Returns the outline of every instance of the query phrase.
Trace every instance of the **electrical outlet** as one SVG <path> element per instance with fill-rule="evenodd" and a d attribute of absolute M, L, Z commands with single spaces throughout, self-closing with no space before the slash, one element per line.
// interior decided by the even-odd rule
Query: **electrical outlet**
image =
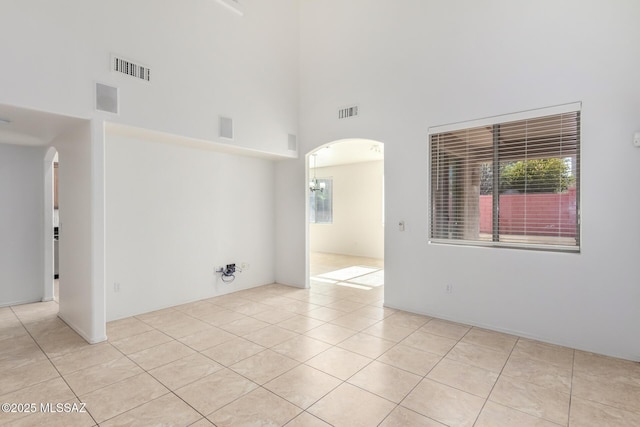
<path fill-rule="evenodd" d="M 114 282 L 114 292 L 119 292 L 120 290 L 120 283 L 118 282 Z"/>
<path fill-rule="evenodd" d="M 451 294 L 453 291 L 453 285 L 451 284 L 447 284 L 446 287 L 446 292 L 447 294 Z"/>
<path fill-rule="evenodd" d="M 250 264 L 246 262 L 242 262 L 244 263 L 241 263 L 241 268 L 244 272 L 244 270 L 248 270 L 250 268 Z"/>

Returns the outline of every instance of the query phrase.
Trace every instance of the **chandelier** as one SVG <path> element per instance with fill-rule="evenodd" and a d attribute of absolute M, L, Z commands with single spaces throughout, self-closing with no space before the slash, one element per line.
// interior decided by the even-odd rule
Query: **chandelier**
<path fill-rule="evenodd" d="M 316 177 L 316 158 L 317 154 L 313 154 L 313 178 L 309 183 L 309 187 L 310 191 L 314 192 L 317 191 L 323 192 L 325 188 L 326 184 L 324 182 L 320 183 L 319 183 L 317 178 Z"/>

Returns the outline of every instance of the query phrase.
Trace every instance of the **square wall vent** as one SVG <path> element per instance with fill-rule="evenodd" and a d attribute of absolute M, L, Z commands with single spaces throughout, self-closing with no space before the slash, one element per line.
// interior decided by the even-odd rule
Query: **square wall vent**
<path fill-rule="evenodd" d="M 95 106 L 96 110 L 116 114 L 118 114 L 118 88 L 103 84 L 99 83 L 96 83 L 95 102 Z"/>

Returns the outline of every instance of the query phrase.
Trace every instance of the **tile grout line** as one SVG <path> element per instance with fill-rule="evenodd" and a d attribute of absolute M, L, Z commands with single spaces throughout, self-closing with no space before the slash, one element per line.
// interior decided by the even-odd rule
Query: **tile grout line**
<path fill-rule="evenodd" d="M 187 344 L 181 343 L 197 352 L 197 353 L 211 360 L 222 367 L 223 369 L 227 369 L 238 375 L 257 386 L 256 388 L 248 393 L 242 395 L 220 407 L 216 409 L 209 414 L 205 415 L 203 414 L 179 396 L 175 392 L 173 389 L 169 389 L 173 394 L 201 415 L 204 417 L 202 418 L 209 420 L 208 416 L 216 412 L 233 403 L 257 389 L 261 388 L 270 393 L 276 394 L 265 388 L 261 384 L 257 383 L 251 379 L 246 377 L 240 373 L 232 369 L 231 366 L 248 359 L 252 357 L 271 349 L 267 347 L 255 354 L 239 360 L 235 360 L 232 364 L 228 366 L 203 354 L 202 351 L 199 351 L 191 347 Z M 185 387 L 198 381 L 202 379 L 215 374 L 215 372 L 213 373 L 197 379 L 188 384 L 186 384 L 179 388 Z M 237 338 L 247 340 L 242 336 L 226 330 L 224 331 L 233 335 Z M 280 375 L 283 375 L 293 369 L 302 364 L 303 363 L 299 363 L 295 366 Z M 250 332 L 252 333 L 263 329 L 269 326 L 276 326 L 273 324 L 269 324 L 263 328 Z M 249 340 L 248 341 L 261 346 L 261 347 L 265 347 L 264 346 Z M 204 351 L 217 346 L 218 345 L 202 350 Z M 174 362 L 170 362 L 161 366 L 165 366 Z M 247 315 L 247 317 L 253 318 L 253 315 Z M 233 321 L 222 324 L 233 323 Z M 294 404 L 285 399 L 284 400 L 292 404 Z M 225 309 L 229 310 L 227 307 L 222 307 Z M 237 313 L 235 310 L 231 309 L 230 311 L 233 311 Z M 192 317 L 198 320 L 202 321 L 203 320 Z M 220 345 L 224 345 L 224 342 L 219 344 Z M 154 377 L 158 381 L 162 383 L 161 381 Z M 150 372 L 149 375 L 153 376 Z M 224 329 L 218 327 L 218 329 Z M 300 334 L 295 333 L 299 336 Z M 210 325 L 216 327 L 218 326 Z M 295 337 L 291 338 L 294 339 Z"/>
<path fill-rule="evenodd" d="M 430 369 L 423 375 L 421 380 L 413 387 L 397 405 L 399 407 L 410 410 L 435 421 L 440 422 L 428 416 L 401 405 L 407 398 L 427 377 L 446 357 L 453 349 L 472 329 L 471 327 L 462 337 L 458 339 L 454 345 L 443 355 L 441 356 L 439 361 Z M 410 336 L 414 333 L 422 328 L 436 318 L 432 318 L 423 325 L 418 328 L 412 333 L 396 344 L 399 345 Z M 436 353 L 427 352 L 427 353 L 434 354 Z"/>
<path fill-rule="evenodd" d="M 207 417 L 175 393 L 175 390 L 169 387 L 147 370 L 117 347 L 108 341 L 112 346 L 126 358 L 141 369 L 143 372 L 140 374 L 129 377 L 105 386 L 91 392 L 100 390 L 110 386 L 124 381 L 139 375 L 146 373 L 161 385 L 166 388 L 168 392 L 149 401 L 141 404 L 115 415 L 107 420 L 102 421 L 104 422 L 110 420 L 134 410 L 156 400 L 169 394 L 171 394 L 190 407 L 204 419 Z M 130 354 L 134 354 L 174 341 L 186 346 L 205 357 L 209 358 L 198 351 L 179 341 L 179 339 L 171 336 L 154 326 L 135 316 L 131 316 L 144 323 L 155 331 L 167 336 L 172 339 L 170 341 L 147 348 Z M 155 367 L 151 369 L 151 370 L 165 366 L 193 355 L 188 355 Z M 224 368 L 228 368 L 216 361 L 213 361 Z M 199 379 L 183 386 L 186 386 L 201 379 L 200 377 Z M 139 334 L 130 335 L 130 337 L 141 335 Z M 207 378 L 212 373 L 202 378 Z M 130 338 L 128 336 L 122 339 Z M 150 332 L 149 330 L 142 333 Z"/>
<path fill-rule="evenodd" d="M 355 384 L 348 382 L 349 380 L 375 362 L 384 354 L 400 344 L 400 342 L 398 342 L 377 357 L 372 359 L 367 356 L 362 355 L 362 356 L 372 360 L 355 372 L 345 380 L 339 379 L 343 382 L 335 388 L 337 388 L 345 384 L 352 386 L 385 400 L 395 405 L 393 409 L 382 419 L 378 425 L 382 423 L 389 415 L 399 407 L 401 402 L 415 389 L 422 380 L 417 383 L 405 396 L 405 398 L 401 399 L 400 402 L 394 402 L 388 399 L 387 398 L 369 390 L 367 390 Z M 352 337 L 360 333 L 365 333 L 360 331 L 350 337 L 346 338 L 342 341 L 332 347 L 337 347 L 344 350 L 351 351 L 340 347 L 337 345 L 346 341 Z M 414 332 L 418 330 L 423 326 L 429 323 L 434 318 L 431 318 L 423 325 L 414 330 Z M 390 341 L 383 338 L 372 336 L 381 340 Z M 400 369 L 391 365 L 386 364 L 383 362 L 378 362 L 395 368 Z M 322 399 L 318 399 L 314 404 L 318 402 L 318 401 Z M 403 370 L 403 371 L 411 373 L 412 372 L 407 371 Z M 321 371 L 327 374 L 333 376 L 325 372 Z M 356 354 L 362 354 L 354 352 Z"/>
<path fill-rule="evenodd" d="M 207 416 L 203 414 L 180 396 L 176 394 L 175 390 L 174 390 L 160 380 L 134 360 L 129 357 L 129 355 L 123 353 L 121 350 L 114 346 L 121 354 L 137 366 L 143 371 L 168 390 L 168 392 L 149 401 L 143 403 L 111 417 L 110 420 L 134 410 L 156 400 L 169 394 L 171 394 L 187 405 L 203 418 L 194 422 L 198 422 L 203 419 L 208 420 Z M 208 358 L 207 356 L 183 343 L 176 338 L 174 338 L 141 319 L 136 319 L 142 322 L 153 328 L 154 330 L 172 338 L 169 342 L 176 341 L 188 347 L 196 352 L 196 353 Z M 151 370 L 165 366 L 193 355 L 188 355 L 170 362 L 152 368 Z M 185 384 L 183 387 L 214 374 L 216 372 L 197 379 L 188 384 Z M 101 388 L 102 389 L 111 385 L 124 381 L 129 378 L 125 378 L 125 379 Z M 213 361 L 226 369 L 230 369 L 216 361 Z M 150 347 L 151 348 L 155 348 L 162 344 Z M 140 351 L 147 350 L 145 349 Z"/>
<path fill-rule="evenodd" d="M 516 341 L 513 345 L 510 351 L 508 356 L 505 361 L 491 389 L 487 395 L 483 404 L 474 421 L 473 426 L 477 423 L 480 416 L 484 410 L 486 406 L 487 402 L 489 402 L 490 397 L 497 384 L 500 379 L 507 364 L 512 355 L 515 348 L 521 337 L 517 337 Z M 470 330 L 473 330 L 473 326 Z M 514 407 L 510 409 L 515 409 Z"/>
<path fill-rule="evenodd" d="M 38 341 L 24 324 L 22 320 L 13 309 L 13 307 L 10 308 L 22 326 L 45 356 L 51 365 L 56 371 L 61 379 L 79 402 L 84 403 L 77 394 L 70 385 L 67 380 L 62 374 L 59 370 L 57 366 L 53 363 L 51 358 L 43 349 Z M 91 418 L 96 426 L 98 425 L 97 421 L 91 413 L 87 407 L 86 412 Z M 40 384 L 49 380 L 45 380 L 35 384 Z M 56 314 L 56 319 L 59 319 L 59 318 Z M 65 320 L 60 319 L 63 323 Z M 23 387 L 19 390 L 26 388 L 27 387 Z M 64 324 L 69 327 L 66 323 Z M 59 304 L 56 302 L 57 306 Z"/>
<path fill-rule="evenodd" d="M 575 368 L 576 351 L 573 348 L 572 353 L 571 376 L 569 392 L 569 408 L 567 420 L 568 427 L 571 423 L 571 413 L 573 405 L 573 387 Z"/>
<path fill-rule="evenodd" d="M 273 394 L 284 400 L 286 402 L 300 408 L 302 412 L 306 412 L 311 415 L 317 418 L 318 417 L 306 410 L 315 404 L 334 390 L 342 385 L 347 383 L 347 380 L 343 380 L 332 375 L 326 372 L 319 370 L 318 369 L 306 364 L 306 362 L 300 362 L 296 360 L 298 364 L 285 372 L 282 373 L 271 379 L 263 384 L 257 384 L 259 388 L 261 388 L 268 392 Z M 335 378 L 341 382 L 315 401 L 307 408 L 302 408 L 295 404 L 296 403 L 291 402 L 284 397 L 279 395 L 263 386 L 267 385 L 266 384 L 282 376 L 302 365 L 310 368 L 329 376 Z M 337 345 L 347 340 L 353 336 L 359 333 L 359 331 L 354 331 L 354 334 L 335 344 L 328 343 L 324 341 L 320 340 L 318 341 L 324 342 L 332 346 L 324 350 L 310 358 L 307 361 L 315 357 L 328 351 L 333 348 L 341 348 Z M 329 324 L 329 322 L 323 321 L 323 324 L 309 330 L 302 334 L 298 334 L 297 336 L 306 336 L 305 333 L 324 325 Z M 220 410 L 244 396 L 240 396 L 232 402 L 230 402 L 222 407 L 217 409 L 216 411 Z M 241 374 L 235 371 L 229 367 L 226 367 L 246 379 L 253 382 L 250 378 L 245 377 Z M 363 369 L 374 361 L 372 360 L 368 363 L 361 369 Z M 259 353 L 261 353 L 272 348 L 269 347 L 264 350 Z M 247 359 L 247 358 L 237 361 L 234 364 Z M 289 420 L 287 423 L 291 422 L 293 420 Z M 298 337 L 294 337 L 290 339 L 294 339 Z M 298 414 L 296 417 L 300 415 Z"/>

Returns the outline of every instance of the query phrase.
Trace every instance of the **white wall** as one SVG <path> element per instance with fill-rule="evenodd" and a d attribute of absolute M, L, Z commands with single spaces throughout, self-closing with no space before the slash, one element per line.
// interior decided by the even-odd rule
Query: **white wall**
<path fill-rule="evenodd" d="M 636 71 L 640 65 L 634 42 L 640 39 L 637 17 L 640 7 L 636 0 L 540 2 L 494 0 L 489 2 L 418 0 L 404 1 L 300 1 L 300 75 L 300 152 L 306 153 L 329 141 L 352 137 L 375 139 L 385 143 L 386 209 L 388 223 L 407 222 L 404 234 L 388 226 L 385 237 L 386 300 L 389 305 L 507 331 L 602 353 L 640 360 L 640 321 L 637 255 L 640 251 L 640 223 L 632 218 L 640 209 L 640 199 L 631 197 L 640 178 L 640 150 L 631 147 L 631 134 L 640 128 L 640 90 Z M 4 64 L 0 102 L 73 116 L 93 117 L 93 88 L 96 80 L 119 87 L 121 113 L 113 121 L 205 140 L 217 140 L 217 115 L 229 115 L 236 121 L 236 145 L 288 156 L 286 133 L 296 133 L 298 114 L 298 2 L 294 0 L 244 0 L 246 14 L 241 19 L 209 0 L 186 2 L 159 0 L 92 2 L 80 0 L 13 0 L 4 3 L 0 21 L 0 37 L 11 42 L 0 45 Z M 428 180 L 426 130 L 431 126 L 576 101 L 583 101 L 582 164 L 583 249 L 580 255 L 428 245 Z M 305 279 L 305 163 L 303 158 L 279 162 L 276 172 L 276 279 L 284 283 L 302 286 Z M 111 51 L 153 67 L 154 82 L 146 85 L 108 71 L 107 64 Z M 359 119 L 337 122 L 336 108 L 356 102 L 362 106 Z M 96 200 L 92 200 L 90 233 L 96 234 Z M 444 294 L 445 283 L 454 284 L 454 294 Z M 96 310 L 97 289 L 90 289 L 92 300 Z M 100 254 L 92 254 L 92 265 L 100 261 Z"/>
<path fill-rule="evenodd" d="M 44 295 L 43 277 L 44 273 L 44 171 L 43 164 L 46 148 L 40 147 L 27 147 L 0 143 L 0 306 L 12 305 L 40 301 Z"/>
<path fill-rule="evenodd" d="M 640 40 L 640 28 L 637 24 L 640 3 L 631 0 L 599 1 L 528 2 L 507 0 L 450 2 L 414 0 L 404 2 L 355 0 L 348 1 L 301 2 L 301 153 L 306 153 L 327 142 L 348 137 L 369 138 L 385 142 L 386 223 L 406 222 L 406 232 L 387 226 L 385 235 L 386 305 L 396 307 L 625 358 L 640 360 L 640 298 L 638 254 L 640 250 L 640 224 L 633 216 L 640 208 L 636 185 L 640 180 L 640 150 L 631 145 L 632 132 L 640 130 L 640 88 L 637 77 L 640 62 L 635 41 Z M 582 251 L 580 255 L 516 250 L 429 245 L 427 129 L 432 126 L 572 102 L 582 100 Z M 286 236 L 280 234 L 278 259 L 294 258 L 305 249 L 305 226 L 291 221 Z M 280 162 L 277 182 L 304 182 L 304 160 Z M 298 192 L 279 195 L 279 214 L 299 215 L 306 199 Z M 304 284 L 305 277 L 298 267 L 279 263 L 277 275 L 293 283 Z M 336 109 L 355 102 L 359 103 L 361 115 L 357 120 L 337 121 Z M 454 294 L 445 294 L 446 283 L 454 285 Z"/>
<path fill-rule="evenodd" d="M 11 0 L 3 2 L 0 17 L 0 39 L 13 41 L 0 45 L 4 66 L 0 103 L 86 118 L 94 117 L 94 84 L 98 82 L 119 87 L 120 115 L 109 119 L 117 122 L 205 140 L 218 140 L 218 115 L 234 118 L 236 145 L 287 156 L 296 155 L 287 149 L 287 133 L 297 134 L 298 0 L 242 0 L 245 15 L 240 17 L 213 0 L 136 0 L 87 1 L 83 0 Z M 111 72 L 109 66 L 111 52 L 151 67 L 151 84 L 123 75 Z"/>
<path fill-rule="evenodd" d="M 103 284 L 99 277 L 103 274 L 101 264 L 96 263 L 94 245 L 100 236 L 94 233 L 95 221 L 95 213 L 93 196 L 95 192 L 93 182 L 102 183 L 102 179 L 96 176 L 96 168 L 93 161 L 96 147 L 94 143 L 92 123 L 88 121 L 58 136 L 52 143 L 59 153 L 58 181 L 59 207 L 59 274 L 60 278 L 59 295 L 59 316 L 89 342 L 98 342 L 106 339 L 104 315 L 104 293 Z"/>
<path fill-rule="evenodd" d="M 107 321 L 260 285 L 274 283 L 274 164 L 270 160 L 220 153 L 177 137 L 173 141 L 159 142 L 155 139 L 109 132 L 106 141 L 106 287 Z M 237 274 L 234 282 L 225 285 L 214 272 L 214 267 L 229 264 L 249 263 L 249 268 Z M 114 291 L 114 283 L 119 283 L 119 291 Z"/>
<path fill-rule="evenodd" d="M 275 244 L 275 278 L 277 283 L 298 287 L 304 287 L 309 276 L 308 255 L 306 248 L 308 224 L 306 190 L 309 181 L 306 173 L 308 166 L 302 155 L 302 159 L 298 162 L 286 161 L 277 161 L 275 175 L 275 195 L 276 211 L 275 232 L 277 237 Z"/>
<path fill-rule="evenodd" d="M 310 246 L 311 251 L 377 258 L 384 258 L 384 232 L 382 203 L 383 199 L 383 183 L 384 161 L 375 161 L 319 168 L 315 169 L 318 178 L 333 178 L 333 222 L 329 224 L 309 224 Z"/>
<path fill-rule="evenodd" d="M 80 0 L 61 0 L 54 3 L 46 0 L 4 1 L 0 22 L 0 38 L 13 41 L 0 45 L 0 54 L 6 64 L 0 84 L 0 104 L 89 119 L 93 121 L 86 146 L 72 147 L 69 141 L 56 141 L 53 145 L 68 145 L 59 151 L 71 150 L 66 159 L 74 164 L 67 176 L 83 178 L 69 187 L 81 191 L 72 201 L 80 217 L 74 218 L 74 227 L 85 232 L 66 244 L 82 251 L 65 267 L 61 266 L 61 277 L 73 278 L 74 283 L 61 288 L 60 315 L 88 340 L 95 341 L 104 338 L 106 258 L 104 240 L 113 238 L 105 232 L 104 168 L 114 169 L 105 163 L 102 120 L 194 139 L 225 144 L 234 149 L 247 148 L 268 158 L 297 156 L 297 152 L 288 149 L 288 134 L 297 134 L 298 92 L 298 0 L 243 0 L 244 17 L 237 16 L 213 0 L 181 2 L 158 0 L 91 2 Z M 246 258 L 259 259 L 244 276 L 254 284 L 273 281 L 273 238 L 262 237 L 257 247 L 252 240 Z M 146 83 L 110 71 L 109 63 L 112 52 L 151 67 L 153 81 Z M 119 88 L 119 116 L 94 111 L 94 89 L 96 81 Z M 218 137 L 218 118 L 221 114 L 234 120 L 234 141 L 222 140 Z M 243 229 L 233 231 L 244 235 L 256 231 L 246 212 L 239 218 L 228 219 L 222 212 L 220 227 L 240 221 Z M 260 188 L 273 180 L 273 173 L 262 170 L 274 166 L 265 160 L 258 172 L 248 174 L 259 182 L 250 185 Z M 225 256 L 246 255 L 237 245 L 246 245 L 247 238 L 224 241 Z M 210 212 L 210 202 L 192 199 L 194 212 Z M 111 319 L 136 310 L 125 304 L 120 312 L 111 304 Z M 129 234 L 129 245 L 146 245 L 145 236 Z M 272 207 L 265 218 L 271 218 L 270 228 L 257 230 L 257 234 L 273 233 L 273 211 Z M 200 288 L 196 292 L 180 294 L 180 298 L 193 298 L 206 293 Z M 188 148 L 180 146 L 175 157 L 192 155 Z M 214 264 L 228 260 L 207 259 L 207 274 Z M 167 298 L 148 304 L 155 306 L 167 304 Z M 260 257 L 253 250 L 265 250 L 265 240 L 271 243 Z M 232 156 L 227 165 L 245 161 Z M 130 277 L 118 276 L 126 287 Z M 274 198 L 274 192 L 271 188 L 265 197 Z M 61 240 L 61 265 L 64 245 Z M 118 271 L 117 263 L 109 272 Z"/>

